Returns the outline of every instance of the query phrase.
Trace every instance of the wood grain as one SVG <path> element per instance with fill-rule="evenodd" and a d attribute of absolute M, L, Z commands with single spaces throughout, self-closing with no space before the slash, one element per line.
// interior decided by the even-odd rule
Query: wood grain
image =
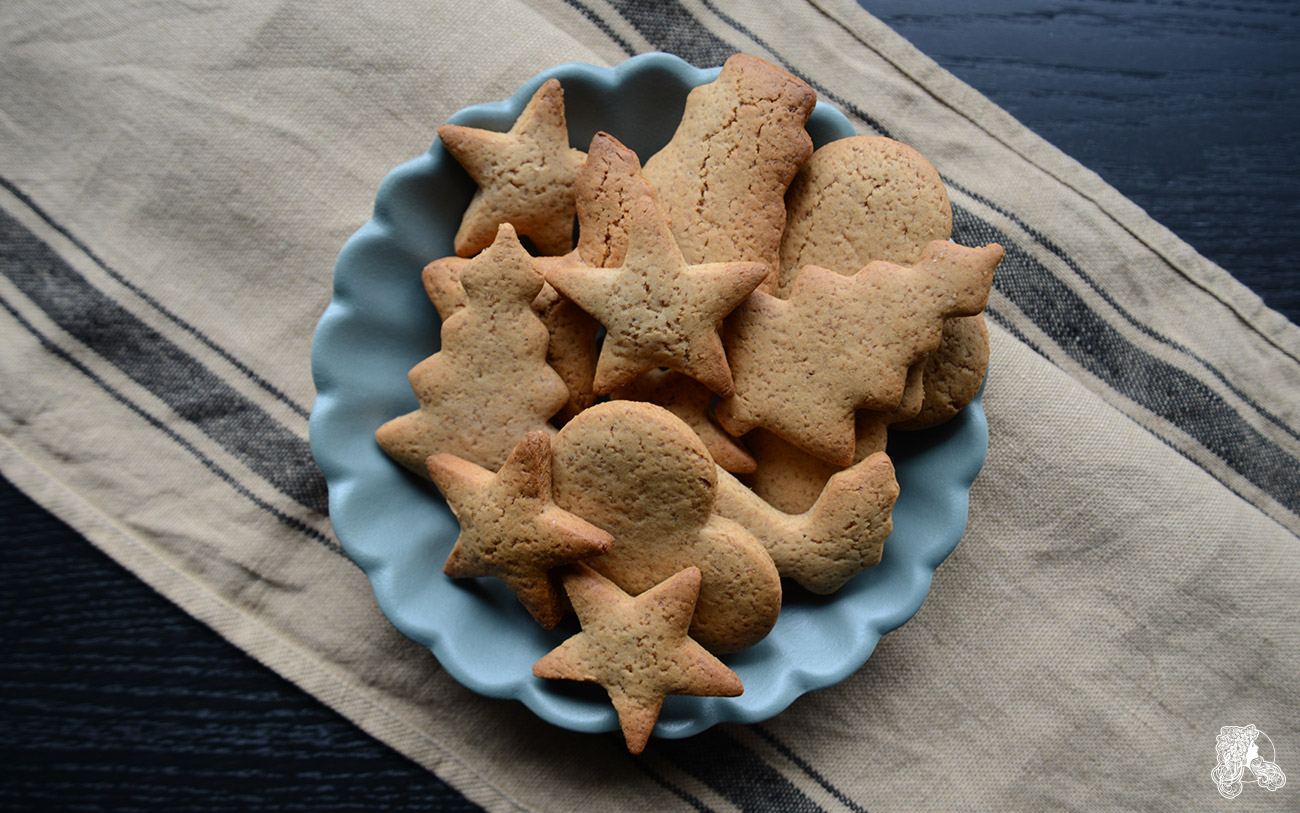
<path fill-rule="evenodd" d="M 480 809 L 441 781 L 251 658 L 145 585 L 0 478 L 0 638 L 4 653 L 0 666 L 0 809 L 119 809 L 316 811 L 347 810 L 474 811 Z"/>
<path fill-rule="evenodd" d="M 859 4 L 896 30 L 933 59 L 1093 171 L 1296 323 L 1300 323 L 1300 150 L 1293 141 L 1300 124 L 1300 4 L 1286 0 L 1214 2 L 1103 0 L 1064 3 L 1057 0 L 859 0 Z"/>

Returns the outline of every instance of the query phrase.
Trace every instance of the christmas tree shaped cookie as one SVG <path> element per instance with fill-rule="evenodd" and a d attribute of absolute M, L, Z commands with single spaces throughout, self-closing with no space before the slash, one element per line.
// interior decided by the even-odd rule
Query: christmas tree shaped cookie
<path fill-rule="evenodd" d="M 550 284 L 545 284 L 532 304 L 548 331 L 547 362 L 564 380 L 570 391 L 568 402 L 553 419 L 557 426 L 562 424 L 595 402 L 593 387 L 597 354 L 597 340 L 600 324 L 571 301 L 563 297 Z M 460 274 L 468 259 L 453 256 L 436 260 L 425 267 L 422 278 L 426 292 L 444 321 L 465 305 L 465 293 L 460 281 Z M 582 260 L 576 249 L 563 256 L 536 256 L 532 258 L 535 268 L 543 275 L 550 269 L 582 264 Z"/>
<path fill-rule="evenodd" d="M 531 306 L 543 286 L 543 277 L 509 224 L 501 226 L 493 246 L 461 267 L 459 278 L 465 297 L 464 305 L 442 324 L 442 349 L 412 369 L 409 378 L 420 408 L 385 424 L 376 433 L 377 442 L 389 455 L 414 472 L 427 477 L 426 459 L 432 454 L 449 453 L 487 469 L 498 470 L 520 439 L 529 431 L 551 431 L 546 421 L 568 401 L 569 391 L 563 380 L 547 363 L 548 332 Z"/>
<path fill-rule="evenodd" d="M 727 431 L 737 436 L 761 425 L 808 452 L 837 465 L 851 465 L 855 450 L 855 413 L 857 409 L 892 410 L 901 403 L 909 368 L 939 347 L 944 318 L 980 313 L 986 304 L 994 270 L 1003 255 L 997 244 L 971 249 L 945 240 L 928 243 L 916 265 L 908 268 L 882 261 L 872 262 L 850 277 L 816 266 L 805 266 L 795 279 L 787 301 L 757 291 L 729 318 L 726 347 L 737 394 L 717 405 L 717 417 Z"/>

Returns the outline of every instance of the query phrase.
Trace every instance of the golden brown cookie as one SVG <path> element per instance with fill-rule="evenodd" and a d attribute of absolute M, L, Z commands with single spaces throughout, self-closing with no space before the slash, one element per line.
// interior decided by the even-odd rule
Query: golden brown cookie
<path fill-rule="evenodd" d="M 691 263 L 749 260 L 765 263 L 775 274 L 786 217 L 784 194 L 799 168 L 812 153 L 812 141 L 804 127 L 815 106 L 816 93 L 809 85 L 788 72 L 757 57 L 737 53 L 727 60 L 715 82 L 695 88 L 688 96 L 681 123 L 669 143 L 645 163 L 644 176 L 654 187 L 684 256 Z"/>
<path fill-rule="evenodd" d="M 878 452 L 847 469 L 834 473 L 811 507 L 800 515 L 778 511 L 729 474 L 720 470 L 715 512 L 736 521 L 756 536 L 766 547 L 782 576 L 791 578 L 810 591 L 825 594 L 838 590 L 849 578 L 879 563 L 884 543 L 892 530 L 892 510 L 899 493 L 892 463 L 885 453 Z"/>
<path fill-rule="evenodd" d="M 464 289 L 460 282 L 460 274 L 469 259 L 456 256 L 451 256 L 432 261 L 422 270 L 422 283 L 427 294 L 443 322 L 466 305 L 466 299 Z"/>
<path fill-rule="evenodd" d="M 732 381 L 719 331 L 723 319 L 767 276 L 768 268 L 760 263 L 740 262 L 688 265 L 674 242 L 664 217 L 652 198 L 645 196 L 632 203 L 628 224 L 628 248 L 622 265 L 615 268 L 569 267 L 548 271 L 547 281 L 605 326 L 606 333 L 597 364 L 593 391 L 604 395 L 660 366 L 689 375 L 725 397 L 732 392 Z"/>
<path fill-rule="evenodd" d="M 548 331 L 547 361 L 564 381 L 569 390 L 569 400 L 553 418 L 555 424 L 560 425 L 596 401 L 593 386 L 597 354 L 597 338 L 600 325 L 573 302 L 562 296 L 550 284 L 545 284 L 532 304 Z M 447 257 L 432 262 L 423 270 L 422 279 L 426 292 L 444 321 L 465 305 L 465 295 L 459 279 L 460 271 L 469 260 L 458 257 Z M 555 257 L 533 257 L 534 265 L 542 275 L 549 269 L 574 265 L 583 262 L 575 250 L 566 255 Z"/>
<path fill-rule="evenodd" d="M 719 469 L 691 428 L 663 408 L 643 402 L 613 401 L 593 406 L 570 421 L 553 441 L 553 491 L 556 504 L 614 535 L 614 542 L 608 553 L 588 563 L 632 595 L 639 594 L 684 568 L 698 566 L 705 575 L 690 635 L 714 652 L 735 651 L 756 643 L 770 631 L 780 610 L 781 587 L 778 573 L 763 545 L 741 526 L 712 512 Z"/>
<path fill-rule="evenodd" d="M 447 149 L 479 186 L 468 206 L 454 240 L 455 254 L 468 258 L 490 245 L 501 223 L 512 223 L 518 234 L 528 237 L 541 254 L 561 255 L 572 249 L 575 211 L 573 185 L 586 154 L 569 146 L 563 91 L 557 79 L 549 79 L 538 89 L 510 130 L 503 133 L 449 124 L 438 127 L 438 135 Z"/>
<path fill-rule="evenodd" d="M 817 149 L 797 173 L 786 198 L 787 223 L 780 248 L 780 260 L 776 296 L 787 297 L 798 271 L 805 265 L 815 265 L 849 275 L 872 261 L 883 260 L 908 267 L 916 263 L 928 242 L 950 238 L 952 218 L 950 202 L 941 177 L 929 162 L 915 150 L 893 139 L 870 136 L 856 136 L 832 141 Z"/>
<path fill-rule="evenodd" d="M 531 306 L 543 286 L 543 278 L 511 227 L 503 224 L 493 245 L 459 269 L 466 304 L 442 323 L 442 349 L 411 370 L 409 379 L 420 408 L 383 424 L 375 437 L 385 452 L 412 471 L 427 478 L 426 458 L 446 452 L 493 471 L 501 466 L 520 439 L 528 432 L 548 429 L 547 420 L 568 401 L 568 387 L 546 361 L 548 333 Z"/>
<path fill-rule="evenodd" d="M 615 267 L 623 264 L 627 249 L 629 223 L 634 203 L 642 197 L 654 197 L 654 190 L 641 174 L 641 165 L 635 153 L 604 132 L 596 134 L 589 148 L 587 161 L 579 175 L 576 188 L 579 229 L 578 251 L 590 266 Z M 755 462 L 742 447 L 717 427 L 708 414 L 715 395 L 709 388 L 689 377 L 672 370 L 651 370 L 611 393 L 615 399 L 642 400 L 664 406 L 695 429 L 719 465 L 733 472 L 753 472 Z"/>
<path fill-rule="evenodd" d="M 920 365 L 923 384 L 923 405 L 916 415 L 893 424 L 895 428 L 906 430 L 920 430 L 938 425 L 952 418 L 973 400 L 983 383 L 989 362 L 989 342 L 987 325 L 982 315 L 949 319 L 945 321 L 941 346 Z"/>
<path fill-rule="evenodd" d="M 578 252 L 586 264 L 596 267 L 617 267 L 623 265 L 627 248 L 629 221 L 633 203 L 644 197 L 655 197 L 654 189 L 643 176 L 640 162 L 636 154 L 608 133 L 597 132 L 588 149 L 587 159 L 575 183 L 576 207 L 579 226 Z"/>
<path fill-rule="evenodd" d="M 978 314 L 986 304 L 994 269 L 1004 253 L 999 245 L 970 249 L 943 240 L 929 243 L 915 267 L 907 268 L 883 261 L 873 262 L 849 278 L 816 266 L 806 266 L 798 275 L 786 301 L 757 291 L 729 319 L 726 346 L 737 394 L 717 405 L 717 420 L 733 435 L 740 435 L 760 425 L 820 458 L 839 465 L 851 465 L 856 444 L 854 413 L 863 408 L 885 411 L 897 408 L 903 396 L 908 369 L 938 347 L 945 317 Z"/>
<path fill-rule="evenodd" d="M 755 471 L 755 460 L 744 448 L 714 423 L 710 416 L 710 409 L 714 398 L 713 393 L 692 379 L 675 371 L 660 369 L 645 373 L 630 384 L 612 392 L 612 399 L 643 401 L 664 407 L 692 428 L 702 441 L 717 464 L 728 471 L 735 473 L 746 473 Z"/>
<path fill-rule="evenodd" d="M 542 627 L 553 628 L 564 614 L 564 604 L 551 576 L 551 569 L 604 553 L 613 541 L 609 534 L 555 505 L 552 498 L 550 440 L 546 432 L 529 432 L 516 447 L 496 474 L 451 454 L 432 455 L 427 462 L 429 472 L 460 524 L 460 532 L 443 570 L 451 578 L 495 577 L 501 579 L 517 596 Z"/>
<path fill-rule="evenodd" d="M 540 660 L 532 668 L 536 677 L 598 683 L 605 687 L 616 710 L 629 752 L 641 754 L 658 718 L 664 698 L 669 694 L 734 697 L 744 692 L 738 676 L 687 635 L 701 582 L 700 570 L 690 566 L 633 598 L 593 569 L 580 564 L 566 571 L 563 582 L 582 629 Z"/>
<path fill-rule="evenodd" d="M 562 425 L 578 413 L 595 403 L 594 381 L 598 352 L 599 322 L 557 291 L 548 282 L 532 305 L 548 329 L 550 337 L 547 356 L 548 362 L 559 374 L 569 388 L 570 395 L 568 401 L 552 419 L 556 425 Z M 567 267 L 583 263 L 576 250 L 557 257 L 534 257 L 535 267 L 544 275 L 554 268 Z"/>
<path fill-rule="evenodd" d="M 787 513 L 797 514 L 808 510 L 817 500 L 830 477 L 842 468 L 807 453 L 776 435 L 757 427 L 745 436 L 744 441 L 755 462 L 755 471 L 740 478 L 752 490 L 775 508 Z M 909 371 L 903 398 L 898 408 L 889 412 L 859 410 L 856 415 L 854 464 L 886 449 L 889 429 L 899 422 L 913 418 L 921 411 L 924 395 L 922 372 L 924 364 L 915 364 Z M 960 320 L 945 320 L 945 326 Z"/>
<path fill-rule="evenodd" d="M 950 238 L 952 219 L 950 200 L 940 175 L 928 161 L 914 149 L 887 137 L 855 136 L 828 143 L 815 151 L 793 180 L 787 196 L 787 224 L 781 247 L 781 260 L 776 295 L 786 296 L 800 267 L 813 264 L 848 275 L 877 259 L 907 266 L 917 261 L 928 242 Z M 899 428 L 927 428 L 952 417 L 973 399 L 983 380 L 988 361 L 988 337 L 982 314 L 947 320 L 940 346 L 925 362 L 925 403 L 920 416 L 903 423 L 895 422 Z"/>

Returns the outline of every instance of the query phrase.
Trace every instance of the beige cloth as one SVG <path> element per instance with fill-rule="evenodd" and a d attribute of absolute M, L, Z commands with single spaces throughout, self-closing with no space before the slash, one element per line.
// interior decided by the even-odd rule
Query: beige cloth
<path fill-rule="evenodd" d="M 1110 188 L 845 0 L 785 4 L 682 2 L 652 12 L 620 0 L 449 2 L 156 4 L 115 2 L 0 5 L 0 261 L 0 472 L 141 578 L 239 646 L 491 810 L 762 808 L 794 810 L 1296 809 L 1300 800 L 1300 331 Z M 761 725 L 717 727 L 689 741 L 653 741 L 645 760 L 632 761 L 616 737 L 568 733 L 541 722 L 519 704 L 472 695 L 384 621 L 364 576 L 337 549 L 306 449 L 311 331 L 330 298 L 334 254 L 368 214 L 385 171 L 427 149 L 437 125 L 462 106 L 506 97 L 535 72 L 564 61 L 614 65 L 632 53 L 672 47 L 697 64 L 718 64 L 734 50 L 758 54 L 807 77 L 865 133 L 883 131 L 920 149 L 946 178 L 957 210 L 957 239 L 995 237 L 1010 249 L 991 302 L 992 363 L 985 401 L 992 439 L 987 463 L 973 490 L 969 530 L 914 620 L 886 637 L 863 669 Z M 1290 784 L 1273 793 L 1250 785 L 1234 803 L 1221 799 L 1210 779 L 1220 726 L 1253 724 L 1269 734 Z"/>

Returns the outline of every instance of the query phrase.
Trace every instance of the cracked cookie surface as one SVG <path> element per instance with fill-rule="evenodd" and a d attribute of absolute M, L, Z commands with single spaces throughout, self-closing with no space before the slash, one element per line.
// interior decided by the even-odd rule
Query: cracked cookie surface
<path fill-rule="evenodd" d="M 689 94 L 682 120 L 669 144 L 645 162 L 643 174 L 654 187 L 685 258 L 694 263 L 741 259 L 764 262 L 775 275 L 786 218 L 784 196 L 795 174 L 812 152 L 812 140 L 804 128 L 817 100 L 813 88 L 785 70 L 756 57 L 740 54 L 728 58 L 715 82 L 695 88 Z"/>

